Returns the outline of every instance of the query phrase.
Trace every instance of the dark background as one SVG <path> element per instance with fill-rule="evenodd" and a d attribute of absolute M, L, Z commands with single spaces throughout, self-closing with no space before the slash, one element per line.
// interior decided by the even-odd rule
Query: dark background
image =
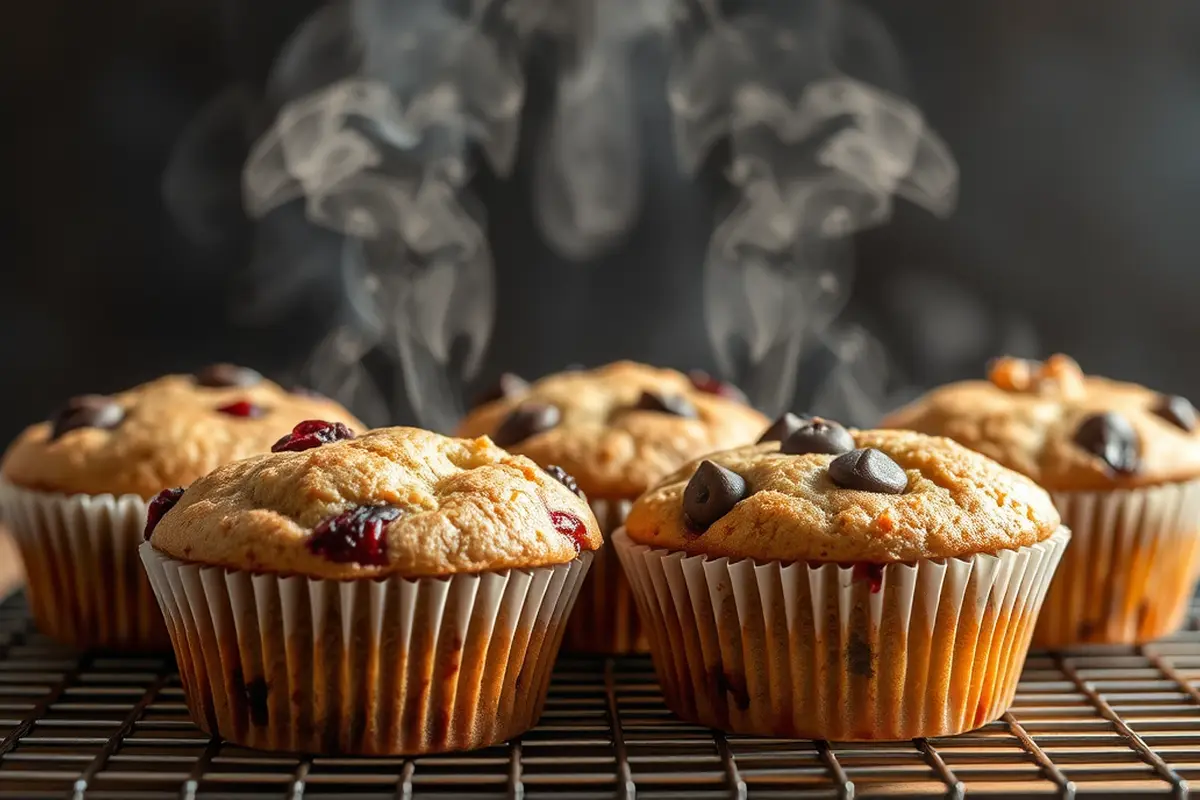
<path fill-rule="evenodd" d="M 1192 366 L 1199 326 L 1200 273 L 1193 262 L 1200 236 L 1200 8 L 1192 0 L 871 2 L 895 38 L 908 68 L 905 90 L 952 148 L 961 169 L 960 208 L 947 222 L 902 205 L 889 225 L 859 237 L 858 272 L 848 317 L 868 325 L 894 361 L 893 381 L 919 386 L 977 373 L 996 349 L 1074 353 L 1086 368 L 1200 397 L 1200 374 Z M 273 287 L 248 285 L 249 225 L 239 219 L 237 171 L 246 132 L 220 140 L 213 154 L 211 207 L 224 208 L 213 223 L 223 234 L 202 248 L 180 233 L 163 204 L 160 181 L 172 146 L 205 103 L 234 83 L 252 105 L 278 46 L 315 4 L 293 0 L 132 0 L 128 2 L 14 4 L 0 29 L 0 83 L 6 122 L 0 129 L 0 240 L 3 244 L 0 328 L 0 443 L 77 392 L 116 390 L 164 372 L 232 359 L 283 377 L 293 372 L 322 334 L 335 299 L 320 282 L 277 320 L 255 319 L 240 300 Z M 707 194 L 679 175 L 673 158 L 659 51 L 638 49 L 639 111 L 646 154 L 642 216 L 624 247 L 590 264 L 571 264 L 551 254 L 535 232 L 528 190 L 530 139 L 525 136 L 515 177 L 504 182 L 481 174 L 475 187 L 487 207 L 499 289 L 497 323 L 481 382 L 507 367 L 532 376 L 575 362 L 593 364 L 624 356 L 682 367 L 712 365 L 701 314 L 700 269 L 712 216 Z M 526 117 L 535 121 L 546 107 L 548 80 L 532 58 Z M 806 382 L 820 378 L 819 358 L 806 371 Z M 802 406 L 813 384 L 805 382 L 796 401 Z"/>

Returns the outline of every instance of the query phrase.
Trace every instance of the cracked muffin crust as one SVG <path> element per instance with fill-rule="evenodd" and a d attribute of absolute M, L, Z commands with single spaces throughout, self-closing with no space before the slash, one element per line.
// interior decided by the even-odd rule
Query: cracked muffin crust
<path fill-rule="evenodd" d="M 147 532 L 152 546 L 165 555 L 185 561 L 234 569 L 335 579 L 399 576 L 412 578 L 563 564 L 574 560 L 581 550 L 596 550 L 603 541 L 588 504 L 560 480 L 527 458 L 509 454 L 486 438 L 454 439 L 416 428 L 395 427 L 372 431 L 355 439 L 335 441 L 297 452 L 277 452 L 226 465 L 193 483 Z"/>
<path fill-rule="evenodd" d="M 459 436 L 489 435 L 512 452 L 523 454 L 542 464 L 558 464 L 572 474 L 588 497 L 603 499 L 633 498 L 688 460 L 707 452 L 730 448 L 754 441 L 769 422 L 757 411 L 737 399 L 733 388 L 705 376 L 693 378 L 676 371 L 622 361 L 590 370 L 568 371 L 548 376 L 530 385 L 508 376 L 496 398 L 471 411 L 459 426 Z"/>
<path fill-rule="evenodd" d="M 1065 355 L 1055 355 L 1043 363 L 1003 357 L 993 363 L 988 380 L 954 383 L 937 389 L 885 418 L 883 426 L 949 437 L 1029 476 L 1050 491 L 1091 491 L 1165 484 L 1200 477 L 1200 435 L 1193 406 L 1182 397 L 1161 394 L 1136 384 L 1083 375 L 1077 363 Z"/>
<path fill-rule="evenodd" d="M 166 486 L 185 485 L 225 463 L 267 451 L 299 421 L 316 418 L 342 422 L 358 432 L 366 427 L 337 402 L 316 396 L 289 392 L 251 370 L 219 365 L 194 375 L 169 375 L 112 396 L 89 395 L 74 399 L 51 420 L 30 426 L 10 446 L 0 467 L 3 477 L 16 486 L 35 491 L 71 494 L 133 494 L 148 500 Z"/>
<path fill-rule="evenodd" d="M 772 441 L 710 455 L 686 465 L 640 498 L 625 521 L 628 537 L 638 544 L 713 556 L 761 560 L 890 563 L 964 556 L 1018 548 L 1045 540 L 1059 531 L 1060 519 L 1048 494 L 1031 480 L 948 439 L 892 430 L 849 430 L 852 441 L 832 452 L 815 452 L 811 434 L 806 453 L 788 442 Z M 725 493 L 724 512 L 702 520 L 688 494 L 702 488 L 706 502 Z M 793 437 L 804 439 L 804 430 Z"/>

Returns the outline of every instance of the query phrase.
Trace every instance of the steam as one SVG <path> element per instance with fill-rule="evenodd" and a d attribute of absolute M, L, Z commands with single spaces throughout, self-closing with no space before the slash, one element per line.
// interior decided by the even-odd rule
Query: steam
<path fill-rule="evenodd" d="M 464 16 L 455 15 L 439 0 L 352 0 L 322 8 L 299 30 L 280 55 L 271 84 L 281 108 L 273 124 L 254 146 L 243 172 L 244 207 L 253 218 L 264 218 L 294 201 L 303 203 L 307 220 L 345 236 L 340 262 L 344 301 L 332 330 L 315 350 L 306 371 L 315 388 L 340 399 L 389 410 L 395 407 L 375 386 L 361 359 L 377 348 L 398 365 L 396 392 L 406 394 L 422 426 L 447 431 L 462 414 L 460 383 L 477 373 L 494 318 L 494 276 L 480 205 L 465 188 L 472 171 L 471 148 L 478 145 L 498 173 L 508 172 L 514 157 L 525 84 L 515 50 L 539 12 L 538 4 L 520 4 L 500 14 L 501 1 L 475 0 Z"/>
<path fill-rule="evenodd" d="M 536 219 L 545 239 L 563 256 L 578 260 L 592 257 L 615 244 L 630 228 L 639 209 L 640 151 L 629 63 L 629 44 L 647 32 L 660 33 L 667 27 L 669 0 L 583 0 L 559 5 L 558 14 L 547 19 L 547 28 L 559 41 L 560 62 L 555 106 L 541 133 L 534 175 Z"/>
<path fill-rule="evenodd" d="M 721 370 L 738 377 L 757 406 L 773 414 L 789 408 L 796 391 L 797 370 L 806 353 L 824 346 L 838 362 L 823 394 L 847 394 L 838 402 L 849 422 L 866 422 L 879 411 L 861 398 L 880 397 L 884 387 L 861 385 L 864 374 L 886 375 L 883 352 L 863 328 L 840 329 L 834 324 L 846 301 L 852 276 L 852 234 L 889 220 L 896 195 L 945 217 L 956 205 L 958 170 L 945 144 L 927 127 L 920 112 L 907 101 L 839 72 L 829 54 L 847 25 L 871 21 L 860 8 L 850 15 L 839 0 L 765 6 L 727 18 L 711 0 L 680 2 L 674 22 L 674 55 L 669 83 L 678 153 L 685 168 L 696 172 L 717 140 L 727 137 L 731 147 L 729 214 L 715 226 L 704 265 L 706 321 Z"/>

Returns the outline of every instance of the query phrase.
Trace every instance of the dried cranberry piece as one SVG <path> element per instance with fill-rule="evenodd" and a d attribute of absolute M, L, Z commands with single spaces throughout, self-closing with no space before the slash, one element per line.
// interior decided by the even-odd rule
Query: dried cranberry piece
<path fill-rule="evenodd" d="M 577 552 L 581 551 L 583 544 L 588 540 L 588 531 L 584 522 L 573 514 L 561 511 L 550 511 L 550 517 L 553 525 L 557 531 L 571 539 Z"/>
<path fill-rule="evenodd" d="M 247 400 L 240 400 L 217 408 L 217 411 L 231 416 L 243 418 L 259 418 L 266 412 L 262 407 Z"/>
<path fill-rule="evenodd" d="M 332 422 L 321 420 L 306 420 L 296 425 L 291 432 L 278 440 L 271 448 L 271 452 L 298 452 L 302 451 L 337 441 L 354 439 L 355 435 L 346 425 L 340 422 Z"/>
<path fill-rule="evenodd" d="M 734 384 L 723 381 L 701 370 L 691 370 L 689 374 L 689 378 L 696 389 L 702 392 L 716 395 L 745 404 L 749 403 L 748 399 L 744 392 Z"/>
<path fill-rule="evenodd" d="M 175 506 L 186 490 L 182 487 L 163 489 L 149 504 L 147 512 L 147 521 L 144 533 L 145 540 L 149 540 L 155 528 L 164 515 Z"/>
<path fill-rule="evenodd" d="M 387 562 L 385 527 L 401 515 L 403 509 L 393 506 L 361 506 L 348 510 L 326 520 L 316 527 L 307 543 L 311 552 L 338 563 L 357 563 L 363 565 L 383 565 Z"/>
<path fill-rule="evenodd" d="M 853 565 L 852 574 L 854 580 L 865 580 L 868 584 L 872 594 L 881 592 L 884 575 L 884 564 L 869 562 L 858 562 Z"/>

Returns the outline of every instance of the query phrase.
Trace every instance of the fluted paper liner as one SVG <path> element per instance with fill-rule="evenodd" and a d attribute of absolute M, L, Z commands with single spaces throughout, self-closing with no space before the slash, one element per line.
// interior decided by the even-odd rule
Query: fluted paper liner
<path fill-rule="evenodd" d="M 611 500 L 591 499 L 590 503 L 607 544 L 597 552 L 591 569 L 583 585 L 578 602 L 568 622 L 563 646 L 565 650 L 604 654 L 624 654 L 649 651 L 649 643 L 628 581 L 613 548 L 608 543 L 613 532 L 622 526 L 633 502 L 629 500 Z"/>
<path fill-rule="evenodd" d="M 168 623 L 189 710 L 200 728 L 236 743 L 260 749 L 331 754 L 406 755 L 479 748 L 519 735 L 534 725 L 541 714 L 562 631 L 593 554 L 585 552 L 569 564 L 436 578 L 332 580 L 265 574 L 192 564 L 165 556 L 144 543 L 140 554 Z"/>
<path fill-rule="evenodd" d="M 1169 634 L 1182 627 L 1200 568 L 1200 480 L 1152 487 L 1104 492 L 1057 492 L 1051 494 L 1065 524 L 1073 531 L 1073 539 L 1058 576 L 1050 590 L 1034 636 L 1034 646 L 1056 648 L 1085 643 L 1143 643 Z"/>
<path fill-rule="evenodd" d="M 628 574 L 641 612 L 649 628 L 653 660 L 668 706 L 683 719 L 731 732 L 797 738 L 845 740 L 894 740 L 954 734 L 977 728 L 999 717 L 1012 701 L 1039 608 L 1070 534 L 1065 527 L 1041 543 L 992 555 L 891 564 L 875 571 L 826 563 L 760 562 L 694 555 L 635 544 L 622 529 L 613 534 L 613 544 Z"/>
<path fill-rule="evenodd" d="M 164 622 L 137 554 L 146 523 L 147 502 L 138 495 L 69 495 L 28 490 L 0 481 L 0 504 L 23 560 L 27 576 L 27 593 L 35 622 L 40 631 L 72 647 L 136 651 L 168 650 L 171 646 Z"/>

